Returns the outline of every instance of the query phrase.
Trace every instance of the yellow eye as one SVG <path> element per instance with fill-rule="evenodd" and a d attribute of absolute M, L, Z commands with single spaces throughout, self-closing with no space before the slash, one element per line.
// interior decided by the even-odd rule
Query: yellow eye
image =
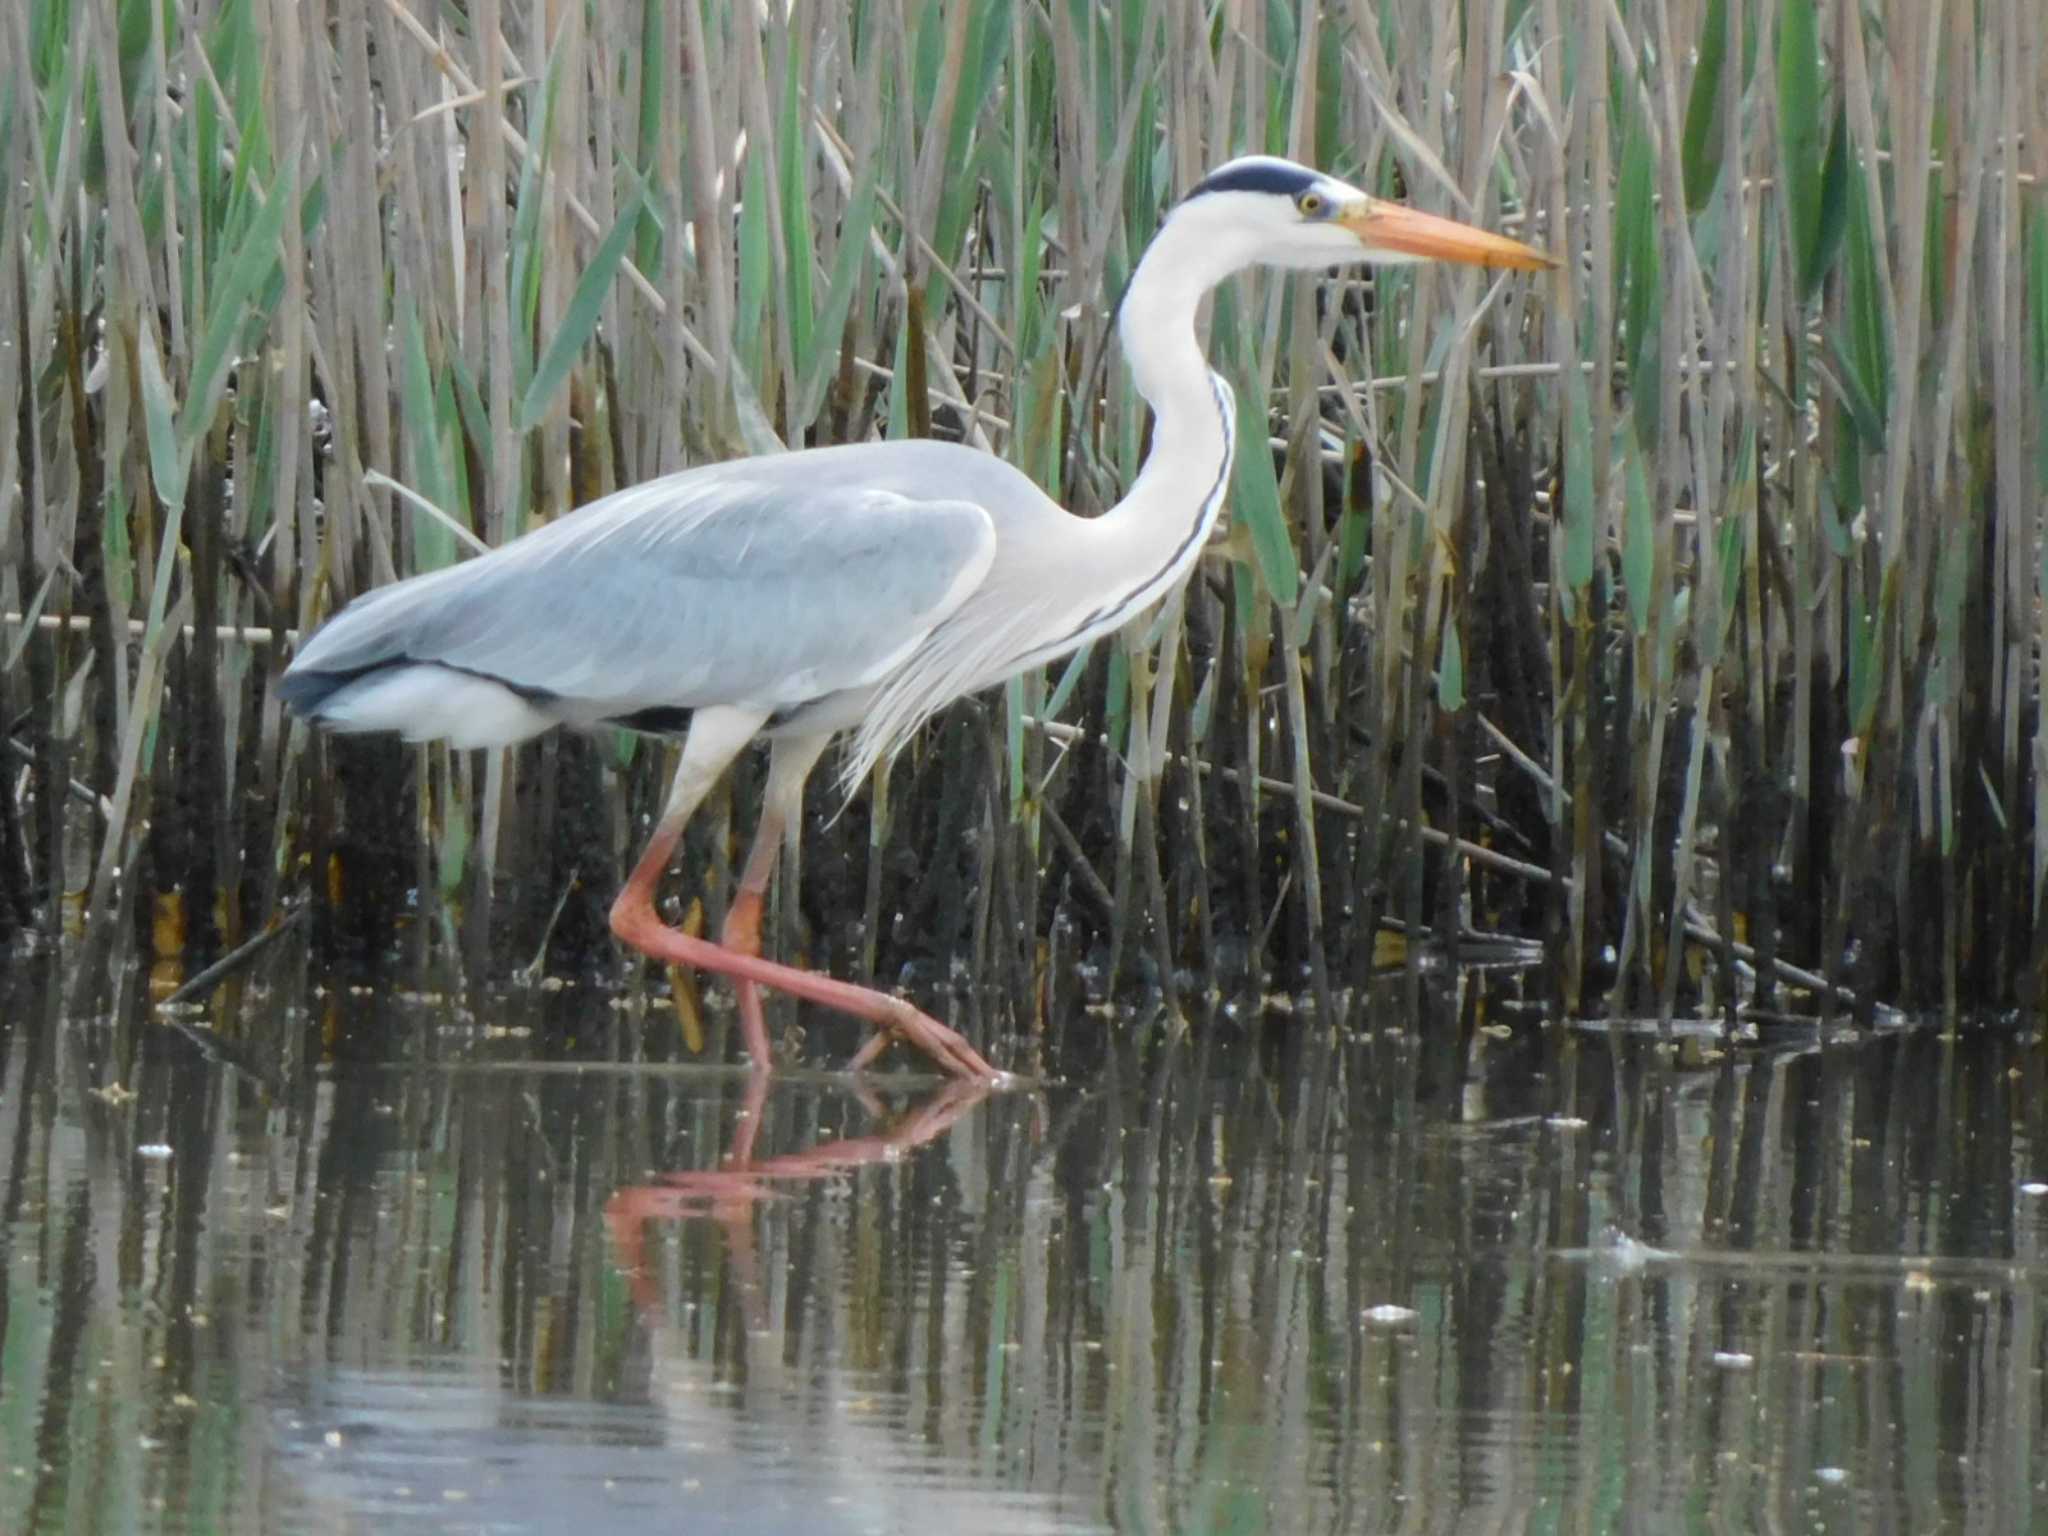
<path fill-rule="evenodd" d="M 1302 194 L 1297 203 L 1298 210 L 1304 217 L 1317 217 L 1325 211 L 1326 201 L 1321 194 L 1311 191 Z"/>

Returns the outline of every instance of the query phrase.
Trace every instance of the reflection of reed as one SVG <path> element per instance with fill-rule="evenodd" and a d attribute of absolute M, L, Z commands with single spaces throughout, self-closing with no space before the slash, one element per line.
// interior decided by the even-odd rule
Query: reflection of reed
<path fill-rule="evenodd" d="M 1736 1529 L 2024 1530 L 2037 1527 L 2048 1194 L 2028 1192 L 2048 1136 L 2043 1055 L 2024 1043 L 1898 1038 L 1804 1054 L 1732 1054 L 1705 1071 L 1680 1067 L 1652 1041 L 1557 1034 L 1500 1042 L 1436 998 L 1420 1017 L 1379 996 L 1366 1030 L 1331 1044 L 1296 1026 L 1269 1052 L 1234 1044 L 1231 1023 L 1197 1025 L 1176 1048 L 1137 1049 L 1134 1020 L 1086 1021 L 1100 1054 L 1047 1093 L 1046 1130 L 1019 1097 L 859 1098 L 799 1075 L 760 1090 L 730 1073 L 501 1058 L 435 1003 L 345 997 L 293 1043 L 373 1055 L 418 1046 L 429 1061 L 386 1070 L 286 1061 L 271 1097 L 131 1007 L 107 1020 L 69 1020 L 33 998 L 0 1007 L 0 1531 L 92 1531 L 160 1528 L 343 1531 L 375 1522 L 374 1497 L 403 1481 L 441 1511 L 442 1485 L 531 1529 L 541 1517 L 514 1498 L 551 1479 L 556 1507 L 599 1509 L 606 1482 L 738 1509 L 768 1531 L 776 1499 L 855 1499 L 873 1527 L 942 1484 L 967 1529 L 1063 1521 L 1149 1530 L 1525 1529 L 1540 1517 L 1562 1532 L 1676 1528 L 1705 1499 Z M 1576 1261 L 1613 1222 L 1668 1257 L 1632 1269 Z"/>

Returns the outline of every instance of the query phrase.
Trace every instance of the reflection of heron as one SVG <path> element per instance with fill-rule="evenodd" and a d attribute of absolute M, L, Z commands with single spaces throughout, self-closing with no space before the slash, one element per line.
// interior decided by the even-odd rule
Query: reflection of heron
<path fill-rule="evenodd" d="M 666 1420 L 669 1474 L 684 1473 L 689 1528 L 816 1532 L 874 1530 L 1045 1532 L 1103 1528 L 1060 1478 L 1051 1486 L 981 1434 L 957 1431 L 997 1407 L 1002 1391 L 980 1369 L 1005 1342 L 999 1310 L 957 1305 L 975 1286 L 967 1237 L 927 1244 L 926 1235 L 955 1221 L 929 1210 L 929 1184 L 913 1172 L 920 1153 L 956 1127 L 969 1126 L 992 1092 L 986 1081 L 951 1081 L 893 1114 L 860 1083 L 854 1087 L 876 1124 L 869 1132 L 764 1155 L 756 1148 L 772 1078 L 753 1073 L 729 1151 L 716 1169 L 666 1174 L 614 1193 L 604 1207 L 615 1267 L 630 1283 L 637 1325 L 613 1340 L 622 1399 L 645 1395 Z M 833 1203 L 779 1200 L 866 1167 L 894 1189 L 863 1185 L 856 1202 L 913 1214 L 907 1226 L 887 1220 L 878 1270 L 868 1269 L 859 1232 L 870 1220 Z M 658 1233 L 683 1221 L 715 1220 L 723 1240 L 724 1272 L 692 1277 L 673 1246 L 664 1266 Z M 895 1358 L 890 1342 L 927 1332 L 940 1354 L 915 1366 Z M 971 1243 L 981 1253 L 1015 1252 L 1015 1236 L 1002 1232 Z M 939 1346 L 958 1327 L 969 1338 Z M 763 1262 L 786 1249 L 785 1264 Z"/>
<path fill-rule="evenodd" d="M 607 1201 L 606 1214 L 620 1271 L 625 1274 L 643 1311 L 655 1312 L 660 1300 L 644 1261 L 644 1226 L 650 1221 L 706 1217 L 719 1223 L 752 1330 L 765 1326 L 765 1295 L 757 1269 L 753 1221 L 755 1204 L 781 1194 L 781 1184 L 835 1177 L 868 1165 L 892 1161 L 938 1138 L 987 1096 L 990 1085 L 978 1079 L 951 1083 L 890 1120 L 879 1101 L 863 1092 L 864 1107 L 885 1127 L 870 1135 L 827 1141 L 793 1152 L 757 1159 L 755 1149 L 768 1097 L 768 1076 L 751 1074 L 731 1147 L 720 1168 L 662 1175 L 651 1183 L 619 1189 Z"/>
<path fill-rule="evenodd" d="M 611 910 L 613 931 L 651 957 L 735 977 L 748 1050 L 758 1068 L 771 1064 L 757 982 L 865 1018 L 880 1030 L 853 1058 L 856 1069 L 901 1037 L 957 1075 L 990 1077 L 990 1067 L 962 1037 L 901 999 L 760 958 L 762 897 L 809 772 L 834 734 L 854 730 L 848 783 L 894 751 L 937 708 L 1111 632 L 1181 585 L 1212 530 L 1229 480 L 1236 417 L 1230 388 L 1208 369 L 1194 333 L 1197 303 L 1216 282 L 1253 263 L 1310 270 L 1347 262 L 1433 259 L 1533 270 L 1553 263 L 1522 243 L 1370 198 L 1350 185 L 1283 160 L 1252 156 L 1217 169 L 1170 213 L 1131 279 L 1121 307 L 1120 336 L 1138 387 L 1155 412 L 1152 451 L 1126 498 L 1098 520 L 1070 516 L 1013 466 L 961 445 L 914 440 L 841 446 L 705 466 L 620 491 L 477 560 L 380 589 L 354 603 L 304 645 L 281 683 L 288 705 L 330 727 L 479 746 L 519 742 L 559 723 L 688 732 L 667 806 L 648 847 Z M 762 819 L 719 943 L 660 922 L 652 897 L 689 816 L 741 749 L 763 733 L 773 744 Z"/>

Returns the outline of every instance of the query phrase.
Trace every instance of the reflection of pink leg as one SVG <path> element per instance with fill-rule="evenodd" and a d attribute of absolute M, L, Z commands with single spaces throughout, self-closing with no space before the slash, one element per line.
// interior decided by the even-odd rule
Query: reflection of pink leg
<path fill-rule="evenodd" d="M 803 782 L 827 741 L 821 737 L 776 742 L 762 824 L 725 931 L 731 942 L 723 944 L 692 936 L 661 922 L 652 905 L 656 888 L 690 815 L 719 775 L 764 722 L 758 713 L 719 708 L 700 710 L 691 728 L 668 804 L 648 846 L 611 909 L 611 928 L 621 940 L 664 962 L 733 977 L 739 985 L 742 1026 L 751 1060 L 759 1070 L 770 1070 L 772 1059 L 755 985 L 763 985 L 868 1020 L 881 1032 L 855 1056 L 856 1069 L 866 1067 L 893 1038 L 923 1050 L 944 1070 L 959 1077 L 993 1079 L 999 1076 L 962 1036 L 900 998 L 763 959 L 758 956 L 761 901 L 794 806 L 800 806 Z"/>
<path fill-rule="evenodd" d="M 770 1074 L 755 1071 L 748 1076 L 731 1146 L 726 1156 L 725 1168 L 743 1171 L 753 1165 L 754 1153 L 767 1103 Z"/>
<path fill-rule="evenodd" d="M 722 947 L 735 954 L 756 957 L 761 953 L 760 929 L 763 905 L 762 894 L 743 885 L 728 912 L 720 937 Z M 739 978 L 735 982 L 736 999 L 747 1050 L 757 1069 L 765 1069 L 773 1060 L 758 985 L 751 979 Z M 766 838 L 767 824 L 765 819 L 757 836 L 757 849 Z"/>
<path fill-rule="evenodd" d="M 728 1253 L 754 1327 L 762 1293 L 755 1267 L 755 1238 L 750 1217 L 754 1203 L 781 1194 L 781 1181 L 824 1178 L 897 1157 L 937 1139 L 992 1092 L 989 1082 L 960 1080 L 943 1085 L 876 1134 L 829 1141 L 791 1153 L 756 1160 L 753 1153 L 768 1095 L 769 1076 L 758 1072 L 750 1077 L 732 1148 L 719 1169 L 664 1175 L 654 1182 L 615 1190 L 604 1208 L 619 1270 L 627 1277 L 641 1311 L 652 1312 L 660 1300 L 645 1262 L 645 1225 L 651 1221 L 707 1217 L 719 1223 L 726 1235 Z M 862 1094 L 872 1113 L 882 1113 L 878 1100 Z"/>

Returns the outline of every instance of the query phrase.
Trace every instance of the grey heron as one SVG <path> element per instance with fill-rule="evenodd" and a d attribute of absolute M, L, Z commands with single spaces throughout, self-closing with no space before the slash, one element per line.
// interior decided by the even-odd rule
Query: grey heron
<path fill-rule="evenodd" d="M 661 961 L 734 978 L 747 1051 L 759 1070 L 772 1063 L 757 987 L 768 986 L 865 1019 L 877 1027 L 850 1063 L 858 1071 L 899 1038 L 960 1077 L 995 1075 L 964 1037 L 897 996 L 766 960 L 759 954 L 762 902 L 809 773 L 835 734 L 852 731 L 849 783 L 898 750 L 922 721 L 951 701 L 1062 656 L 1130 621 L 1183 583 L 1214 528 L 1230 477 L 1236 417 L 1230 386 L 1209 368 L 1196 335 L 1197 306 L 1211 287 L 1252 264 L 1292 269 L 1436 259 L 1492 268 L 1543 269 L 1556 263 L 1519 241 L 1372 197 L 1345 182 L 1280 158 L 1233 159 L 1202 180 L 1169 212 L 1129 281 L 1118 316 L 1123 355 L 1154 418 L 1150 453 L 1122 501 L 1097 519 L 1071 515 L 1010 463 L 962 445 L 927 440 L 856 443 L 704 465 L 618 491 L 472 560 L 360 596 L 304 643 L 280 683 L 286 705 L 326 727 L 477 747 L 514 744 L 556 726 L 614 724 L 684 736 L 665 810 L 609 916 L 617 938 Z M 760 822 L 718 942 L 685 933 L 657 917 L 655 891 L 690 815 L 744 747 L 764 735 L 772 746 Z"/>

